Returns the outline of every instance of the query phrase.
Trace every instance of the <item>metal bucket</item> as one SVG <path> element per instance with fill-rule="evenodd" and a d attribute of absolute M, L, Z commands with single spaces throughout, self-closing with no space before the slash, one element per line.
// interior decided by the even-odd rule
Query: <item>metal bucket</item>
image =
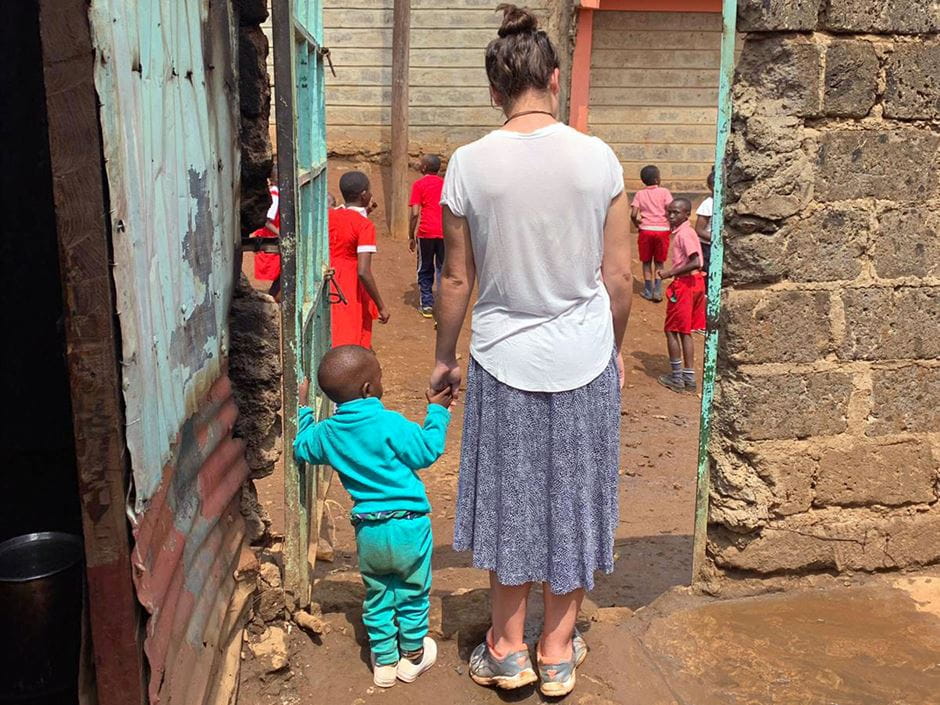
<path fill-rule="evenodd" d="M 0 543 L 0 634 L 5 639 L 4 657 L 0 659 L 0 702 L 18 702 L 64 692 L 75 687 L 78 677 L 83 597 L 83 548 L 81 538 L 65 533 L 45 532 L 25 535 Z"/>

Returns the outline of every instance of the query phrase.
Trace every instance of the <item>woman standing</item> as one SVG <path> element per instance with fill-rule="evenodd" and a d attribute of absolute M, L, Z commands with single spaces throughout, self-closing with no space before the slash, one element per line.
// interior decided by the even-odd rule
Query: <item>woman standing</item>
<path fill-rule="evenodd" d="M 620 352 L 629 314 L 632 291 L 628 229 L 629 212 L 621 166 L 609 146 L 557 122 L 559 71 L 556 50 L 531 13 L 511 5 L 500 5 L 505 17 L 497 37 L 486 49 L 485 60 L 492 99 L 506 114 L 504 127 L 456 151 L 448 166 L 442 199 L 446 257 L 439 292 L 436 364 L 430 383 L 435 390 L 450 385 L 456 395 L 462 379 L 456 356 L 457 340 L 476 278 L 480 290 L 474 308 L 454 548 L 473 551 L 474 566 L 490 571 L 492 626 L 471 658 L 470 675 L 478 683 L 512 690 L 538 680 L 523 639 L 527 598 L 532 584 L 543 585 L 546 621 L 536 650 L 543 694 L 561 696 L 574 689 L 576 670 L 588 648 L 574 629 L 584 591 L 593 588 L 595 571 L 613 571 L 613 536 L 618 523 L 619 408 L 624 369 Z"/>

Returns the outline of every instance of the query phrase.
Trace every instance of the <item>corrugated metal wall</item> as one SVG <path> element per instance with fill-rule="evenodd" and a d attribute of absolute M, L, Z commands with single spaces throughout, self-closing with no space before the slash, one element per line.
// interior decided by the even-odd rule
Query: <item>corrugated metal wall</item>
<path fill-rule="evenodd" d="M 501 112 L 491 107 L 483 61 L 484 48 L 495 36 L 501 17 L 494 12 L 495 0 L 412 0 L 410 84 L 410 140 L 414 151 L 437 151 L 445 154 L 501 125 Z M 392 17 L 393 0 L 325 0 L 325 42 L 331 49 L 337 77 L 327 74 L 327 139 L 331 153 L 351 154 L 387 151 L 390 137 Z M 543 25 L 548 29 L 551 0 L 535 0 L 526 4 L 544 18 Z"/>
<path fill-rule="evenodd" d="M 136 540 L 132 555 L 138 597 L 150 614 L 144 648 L 151 670 L 150 701 L 183 705 L 230 702 L 237 674 L 241 619 L 252 585 L 235 577 L 248 560 L 244 544 L 244 523 L 239 510 L 240 490 L 248 472 L 241 443 L 230 436 L 237 413 L 226 374 L 228 315 L 234 276 L 234 245 L 238 234 L 238 120 L 234 56 L 234 29 L 229 0 L 178 0 L 160 3 L 131 0 L 93 0 L 90 13 L 96 56 L 95 86 L 98 92 L 109 191 L 115 282 L 120 325 L 127 439 L 136 496 L 130 511 Z"/>
<path fill-rule="evenodd" d="M 640 189 L 639 170 L 648 163 L 661 167 L 664 185 L 677 192 L 704 192 L 705 180 L 714 161 L 720 57 L 721 13 L 672 13 L 595 11 L 591 75 L 589 130 L 610 144 L 623 163 L 628 190 Z"/>

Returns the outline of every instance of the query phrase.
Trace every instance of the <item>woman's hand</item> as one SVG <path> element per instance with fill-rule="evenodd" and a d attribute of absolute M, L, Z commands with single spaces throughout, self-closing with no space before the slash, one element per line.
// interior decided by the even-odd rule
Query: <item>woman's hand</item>
<path fill-rule="evenodd" d="M 462 379 L 462 372 L 456 361 L 449 363 L 438 361 L 431 375 L 429 387 L 432 391 L 440 391 L 449 386 L 452 397 L 456 401 L 459 397 L 459 390 Z"/>
<path fill-rule="evenodd" d="M 623 357 L 623 353 L 618 351 L 616 358 L 616 363 L 618 372 L 619 380 L 619 386 L 622 391 L 625 384 L 625 369 Z"/>

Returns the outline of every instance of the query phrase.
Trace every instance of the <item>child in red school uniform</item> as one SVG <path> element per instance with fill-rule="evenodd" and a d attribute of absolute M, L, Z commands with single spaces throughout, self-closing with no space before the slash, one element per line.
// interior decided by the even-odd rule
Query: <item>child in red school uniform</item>
<path fill-rule="evenodd" d="M 641 179 L 645 187 L 636 193 L 632 204 L 631 219 L 638 231 L 638 253 L 643 266 L 644 286 L 641 296 L 645 299 L 657 302 L 662 300 L 662 282 L 655 278 L 655 272 L 663 266 L 667 258 L 670 241 L 670 229 L 666 214 L 666 207 L 672 202 L 673 197 L 669 190 L 660 186 L 661 177 L 659 168 L 651 164 L 641 169 Z"/>
<path fill-rule="evenodd" d="M 702 250 L 696 230 L 688 223 L 692 207 L 689 199 L 677 198 L 669 204 L 666 210 L 668 221 L 672 229 L 670 257 L 671 269 L 657 272 L 661 279 L 673 279 L 666 292 L 667 302 L 666 319 L 664 328 L 672 373 L 660 377 L 658 381 L 672 391 L 697 393 L 694 366 L 694 347 L 692 337 L 693 330 L 704 317 L 705 297 L 704 280 L 701 274 L 702 260 Z"/>
<path fill-rule="evenodd" d="M 441 164 L 440 158 L 435 155 L 424 155 L 421 160 L 421 171 L 423 176 L 414 183 L 409 203 L 411 209 L 409 231 L 409 247 L 412 252 L 418 251 L 418 264 L 417 275 L 420 293 L 420 313 L 426 318 L 433 317 L 433 285 L 440 275 L 444 258 L 444 243 L 442 225 L 441 197 L 444 181 L 439 175 Z"/>
<path fill-rule="evenodd" d="M 345 204 L 328 211 L 330 258 L 335 280 L 347 300 L 332 306 L 332 346 L 356 345 L 371 349 L 373 321 L 377 318 L 383 324 L 388 322 L 390 315 L 385 305 L 372 272 L 372 258 L 377 251 L 375 227 L 367 217 L 373 202 L 369 179 L 363 172 L 351 171 L 340 177 L 340 188 Z"/>
<path fill-rule="evenodd" d="M 270 281 L 269 294 L 278 299 L 280 292 L 280 278 L 281 270 L 280 255 L 275 253 L 256 252 L 254 256 L 254 277 L 260 281 Z M 279 190 L 277 184 L 277 176 L 276 167 L 274 167 L 268 180 L 271 203 L 266 215 L 266 222 L 264 226 L 254 231 L 250 236 L 265 238 L 279 237 L 280 220 L 279 209 Z"/>

